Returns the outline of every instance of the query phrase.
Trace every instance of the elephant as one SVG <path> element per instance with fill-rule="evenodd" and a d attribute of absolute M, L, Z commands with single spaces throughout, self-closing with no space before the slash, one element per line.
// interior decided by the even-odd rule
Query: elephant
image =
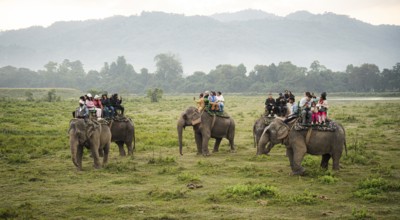
<path fill-rule="evenodd" d="M 256 120 L 253 126 L 253 137 L 254 145 L 255 149 L 257 147 L 262 134 L 266 126 L 267 127 L 275 117 L 268 117 L 264 115 L 261 116 L 261 117 Z M 257 149 L 258 154 L 262 154 L 265 152 L 259 152 L 259 149 Z"/>
<path fill-rule="evenodd" d="M 333 170 L 339 170 L 339 163 L 344 147 L 347 153 L 345 129 L 338 123 L 336 123 L 336 130 L 332 131 L 308 130 L 297 130 L 293 128 L 297 122 L 297 120 L 292 120 L 287 124 L 282 121 L 282 119 L 276 118 L 265 128 L 258 144 L 258 155 L 262 152 L 269 153 L 275 144 L 283 143 L 286 147 L 286 155 L 288 156 L 293 175 L 304 175 L 305 169 L 301 165 L 303 159 L 306 153 L 313 155 L 322 155 L 321 166 L 324 170 L 328 168 L 328 163 L 331 157 L 333 161 Z M 267 150 L 264 147 L 268 144 Z"/>
<path fill-rule="evenodd" d="M 222 138 L 227 138 L 229 141 L 231 153 L 235 151 L 234 145 L 235 127 L 235 123 L 232 117 L 227 117 L 213 116 L 206 112 L 207 111 L 200 112 L 194 107 L 189 107 L 182 113 L 177 122 L 177 126 L 179 146 L 179 151 L 182 156 L 182 139 L 183 129 L 187 126 L 192 126 L 197 147 L 197 155 L 209 156 L 208 143 L 210 138 L 214 138 L 216 139 L 214 147 L 213 152 L 218 152 L 219 148 Z"/>
<path fill-rule="evenodd" d="M 72 161 L 79 171 L 82 170 L 82 166 L 83 148 L 86 147 L 91 150 L 91 155 L 94 161 L 94 166 L 96 169 L 100 168 L 99 154 L 103 156 L 103 166 L 107 165 L 109 151 L 111 140 L 111 132 L 109 126 L 106 124 L 101 124 L 97 122 L 83 119 L 73 119 L 70 121 L 69 136 L 71 153 L 72 157 Z"/>
<path fill-rule="evenodd" d="M 119 119 L 113 120 L 110 123 L 112 138 L 111 136 L 111 141 L 116 143 L 117 144 L 119 148 L 120 156 L 126 156 L 126 153 L 124 149 L 124 143 L 127 147 L 128 151 L 128 155 L 133 155 L 133 152 L 135 148 L 135 130 L 134 125 L 131 119 L 130 118 L 126 118 L 124 117 L 123 119 Z"/>

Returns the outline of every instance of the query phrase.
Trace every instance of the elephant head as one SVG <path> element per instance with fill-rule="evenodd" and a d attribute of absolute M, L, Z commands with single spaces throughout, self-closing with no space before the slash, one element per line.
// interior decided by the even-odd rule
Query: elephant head
<path fill-rule="evenodd" d="M 193 126 L 199 124 L 201 121 L 201 113 L 194 107 L 189 107 L 186 111 L 182 113 L 178 120 L 177 125 L 178 136 L 179 146 L 179 150 L 181 155 L 183 155 L 182 150 L 182 139 L 183 129 L 187 126 Z"/>
<path fill-rule="evenodd" d="M 101 130 L 100 124 L 96 122 L 86 122 L 82 119 L 72 119 L 70 122 L 69 134 L 70 138 L 70 146 L 71 150 L 72 160 L 75 166 L 80 170 L 81 168 L 81 160 L 83 151 L 83 147 L 90 147 L 90 145 L 99 147 L 98 144 L 100 143 L 98 138 L 99 138 Z M 93 135 L 97 133 L 97 136 Z"/>
<path fill-rule="evenodd" d="M 265 145 L 269 144 L 265 152 L 267 155 L 273 147 L 275 145 L 283 142 L 283 141 L 288 135 L 290 130 L 289 126 L 285 124 L 282 120 L 277 118 L 277 119 L 273 120 L 264 130 L 259 142 L 259 149 L 265 149 Z"/>

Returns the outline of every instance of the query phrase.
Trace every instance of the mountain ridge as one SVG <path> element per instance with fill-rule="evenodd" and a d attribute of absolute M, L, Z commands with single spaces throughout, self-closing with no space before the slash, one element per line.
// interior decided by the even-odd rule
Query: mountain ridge
<path fill-rule="evenodd" d="M 333 13 L 315 14 L 301 12 L 293 13 L 284 17 L 268 18 L 272 14 L 255 10 L 259 14 L 248 16 L 254 11 L 248 10 L 244 12 L 233 14 L 229 20 L 226 16 L 224 22 L 212 16 L 189 16 L 160 12 L 143 12 L 137 16 L 114 16 L 109 18 L 80 21 L 64 21 L 56 22 L 46 28 L 36 26 L 24 29 L 0 32 L 0 66 L 11 65 L 39 69 L 50 61 L 60 62 L 64 59 L 79 60 L 85 65 L 85 69 L 100 69 L 104 62 L 109 62 L 122 55 L 137 68 L 154 69 L 154 58 L 157 54 L 169 52 L 180 56 L 186 75 L 198 70 L 207 72 L 219 64 L 227 63 L 235 65 L 244 63 L 249 70 L 257 64 L 269 64 L 274 62 L 291 61 L 296 64 L 308 67 L 315 59 L 330 68 L 344 70 L 348 64 L 376 63 L 381 68 L 391 67 L 400 60 L 400 56 L 397 52 L 400 48 L 400 26 L 383 25 L 375 26 L 344 15 L 337 15 Z M 237 14 L 245 16 L 239 20 Z"/>

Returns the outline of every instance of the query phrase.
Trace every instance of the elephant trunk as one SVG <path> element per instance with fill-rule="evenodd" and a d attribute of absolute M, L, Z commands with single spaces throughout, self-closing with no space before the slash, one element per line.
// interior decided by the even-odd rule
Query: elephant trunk
<path fill-rule="evenodd" d="M 257 154 L 259 155 L 264 154 L 268 154 L 270 152 L 272 144 L 269 137 L 269 134 L 265 133 L 264 132 L 260 139 L 258 145 Z M 267 144 L 268 146 L 266 149 Z"/>
<path fill-rule="evenodd" d="M 183 155 L 182 150 L 182 140 L 183 130 L 185 126 L 185 122 L 183 118 L 181 118 L 178 120 L 177 127 L 178 135 L 179 149 L 180 155 Z"/>
<path fill-rule="evenodd" d="M 268 144 L 268 146 L 265 151 L 265 154 L 268 154 L 271 150 L 274 145 L 273 146 L 272 142 L 268 142 L 267 146 Z"/>
<path fill-rule="evenodd" d="M 77 158 L 77 150 L 79 143 L 79 142 L 76 136 L 75 129 L 70 129 L 70 142 L 71 156 L 73 164 L 77 167 L 78 167 Z"/>

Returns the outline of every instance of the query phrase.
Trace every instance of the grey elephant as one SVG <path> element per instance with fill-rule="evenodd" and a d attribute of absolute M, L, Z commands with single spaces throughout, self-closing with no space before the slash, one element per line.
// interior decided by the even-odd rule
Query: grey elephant
<path fill-rule="evenodd" d="M 99 159 L 99 154 L 103 155 L 103 166 L 107 165 L 109 151 L 111 140 L 111 132 L 109 127 L 107 124 L 103 124 L 93 121 L 87 121 L 86 123 L 84 119 L 72 119 L 70 122 L 69 134 L 70 146 L 73 164 L 77 167 L 78 170 L 82 170 L 82 163 L 83 151 L 84 147 L 89 148 L 94 161 L 94 167 L 97 169 L 101 167 Z"/>
<path fill-rule="evenodd" d="M 213 116 L 206 112 L 200 112 L 194 107 L 190 107 L 183 112 L 178 120 L 177 125 L 178 136 L 179 142 L 179 151 L 182 156 L 182 137 L 183 129 L 187 126 L 192 126 L 197 147 L 197 154 L 200 155 L 209 156 L 208 143 L 210 138 L 215 138 L 216 140 L 214 146 L 213 152 L 218 152 L 219 148 L 222 138 L 225 138 L 229 140 L 230 148 L 233 153 L 235 150 L 234 145 L 235 127 L 235 123 L 232 117 L 227 117 Z"/>
<path fill-rule="evenodd" d="M 339 163 L 344 147 L 347 153 L 345 131 L 342 125 L 335 123 L 337 128 L 333 131 L 307 130 L 297 130 L 294 128 L 298 120 L 293 120 L 287 124 L 278 118 L 272 121 L 269 126 L 265 128 L 258 144 L 261 153 L 262 152 L 269 153 L 275 144 L 283 143 L 286 147 L 286 155 L 288 156 L 293 175 L 304 175 L 305 170 L 301 165 L 303 159 L 306 153 L 313 155 L 322 155 L 321 166 L 322 168 L 327 169 L 330 158 L 333 160 L 333 170 L 339 170 Z M 264 147 L 268 144 L 266 149 Z"/>
<path fill-rule="evenodd" d="M 276 117 L 268 117 L 264 115 L 261 116 L 261 117 L 256 120 L 253 126 L 253 137 L 254 145 L 255 149 L 257 147 L 262 134 L 264 130 L 272 121 Z M 257 154 L 266 154 L 264 150 L 264 152 L 257 148 Z"/>
<path fill-rule="evenodd" d="M 120 156 L 126 156 L 126 153 L 124 149 L 124 143 L 127 147 L 128 151 L 128 155 L 133 155 L 133 152 L 135 148 L 135 131 L 134 124 L 130 118 L 129 118 L 123 117 L 125 118 L 118 118 L 110 122 L 111 132 L 112 136 L 111 141 L 116 143 L 117 144 L 119 148 Z"/>

